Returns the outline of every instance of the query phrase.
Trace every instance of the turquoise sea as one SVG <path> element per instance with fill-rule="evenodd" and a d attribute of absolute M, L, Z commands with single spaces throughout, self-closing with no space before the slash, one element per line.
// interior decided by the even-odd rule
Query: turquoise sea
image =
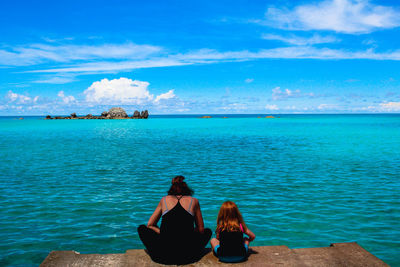
<path fill-rule="evenodd" d="M 123 253 L 128 249 L 143 248 L 136 231 L 137 225 L 146 223 L 161 197 L 165 195 L 174 175 L 184 175 L 200 201 L 206 226 L 215 229 L 217 213 L 222 202 L 229 199 L 237 203 L 249 228 L 257 235 L 254 245 L 286 245 L 291 248 L 328 246 L 332 243 L 356 241 L 366 249 L 392 266 L 400 266 L 400 115 L 280 115 L 275 119 L 257 118 L 257 115 L 227 115 L 228 119 L 221 119 L 222 115 L 209 119 L 200 119 L 196 116 L 152 116 L 147 120 L 44 120 L 39 117 L 25 117 L 24 121 L 11 117 L 0 117 L 0 266 L 38 266 L 51 250 L 74 250 L 83 253 Z"/>

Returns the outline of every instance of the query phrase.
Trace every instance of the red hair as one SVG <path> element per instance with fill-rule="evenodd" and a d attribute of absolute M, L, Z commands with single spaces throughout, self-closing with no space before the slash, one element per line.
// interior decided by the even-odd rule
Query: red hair
<path fill-rule="evenodd" d="M 234 202 L 230 201 L 225 201 L 222 205 L 218 214 L 217 223 L 217 227 L 216 232 L 218 233 L 225 230 L 231 232 L 236 231 L 240 231 L 240 224 L 242 225 L 244 232 L 247 229 L 242 216 L 237 206 Z"/>

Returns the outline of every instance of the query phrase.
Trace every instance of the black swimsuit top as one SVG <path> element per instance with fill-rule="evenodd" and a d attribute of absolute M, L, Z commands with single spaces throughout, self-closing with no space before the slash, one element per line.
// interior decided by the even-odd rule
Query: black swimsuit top
<path fill-rule="evenodd" d="M 246 255 L 246 251 L 244 245 L 243 231 L 236 231 L 232 232 L 228 231 L 223 231 L 219 233 L 220 244 L 220 248 L 218 250 L 218 254 L 221 256 L 242 256 Z"/>
<path fill-rule="evenodd" d="M 194 231 L 194 216 L 190 212 L 183 208 L 180 202 L 181 197 L 177 197 L 178 201 L 176 205 L 172 209 L 168 210 L 162 216 L 162 220 L 160 230 L 160 234 L 165 238 L 177 240 L 181 240 L 191 238 Z"/>

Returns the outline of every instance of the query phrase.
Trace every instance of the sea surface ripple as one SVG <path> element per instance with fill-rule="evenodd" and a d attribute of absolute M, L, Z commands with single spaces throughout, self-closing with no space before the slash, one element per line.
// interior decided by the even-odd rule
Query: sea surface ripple
<path fill-rule="evenodd" d="M 147 120 L 57 120 L 0 118 L 0 266 L 38 266 L 51 250 L 74 250 L 83 253 L 123 253 L 128 249 L 143 248 L 136 231 L 138 225 L 146 223 L 159 201 L 169 188 L 171 179 L 176 175 L 184 175 L 200 201 L 205 224 L 214 231 L 219 207 L 227 199 L 237 203 L 249 228 L 257 235 L 254 245 L 285 245 L 291 248 L 328 246 L 332 243 L 356 241 L 366 249 L 392 266 L 400 266 L 400 178 L 400 115 L 283 115 L 275 119 L 247 117 L 200 119 L 196 118 L 154 117 Z"/>

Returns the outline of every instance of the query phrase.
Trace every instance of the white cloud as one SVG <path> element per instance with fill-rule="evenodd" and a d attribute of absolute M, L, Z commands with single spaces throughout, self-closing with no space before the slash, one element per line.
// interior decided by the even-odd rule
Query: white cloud
<path fill-rule="evenodd" d="M 245 83 L 251 83 L 255 80 L 252 78 L 247 78 L 246 80 L 245 78 Z"/>
<path fill-rule="evenodd" d="M 37 96 L 32 99 L 31 97 L 24 95 L 15 93 L 10 90 L 7 94 L 5 98 L 7 99 L 9 103 L 24 104 L 33 103 L 37 102 L 37 101 L 39 97 Z"/>
<path fill-rule="evenodd" d="M 270 110 L 279 110 L 278 106 L 276 105 L 271 105 L 267 104 L 265 107 L 265 109 Z"/>
<path fill-rule="evenodd" d="M 289 98 L 302 97 L 300 90 L 292 90 L 286 89 L 282 91 L 280 87 L 274 87 L 276 88 L 272 89 L 272 99 L 275 100 L 281 100 Z"/>
<path fill-rule="evenodd" d="M 352 34 L 368 33 L 378 29 L 393 28 L 400 25 L 400 15 L 399 11 L 387 6 L 374 5 L 368 0 L 326 0 L 318 3 L 302 5 L 296 7 L 292 10 L 273 8 L 268 8 L 266 15 L 267 22 L 263 22 L 275 27 L 292 30 L 329 30 L 337 32 Z"/>
<path fill-rule="evenodd" d="M 385 103 L 381 103 L 380 105 L 380 108 L 384 111 L 390 111 L 388 112 L 395 111 L 400 111 L 400 102 L 389 102 Z"/>
<path fill-rule="evenodd" d="M 10 90 L 7 94 L 6 97 L 7 98 L 8 98 L 10 102 L 13 102 L 18 99 L 18 94 L 14 93 Z"/>
<path fill-rule="evenodd" d="M 66 96 L 64 93 L 64 91 L 59 91 L 58 95 L 62 100 L 65 104 L 69 104 L 75 101 L 75 98 L 72 96 Z"/>
<path fill-rule="evenodd" d="M 166 93 L 164 93 L 157 96 L 154 102 L 157 103 L 161 100 L 165 100 L 170 99 L 175 97 L 174 90 L 170 90 Z"/>
<path fill-rule="evenodd" d="M 141 104 L 152 100 L 154 96 L 149 93 L 148 89 L 149 83 L 143 81 L 133 80 L 126 78 L 122 78 L 110 80 L 106 79 L 92 83 L 90 87 L 83 92 L 85 96 L 87 102 L 102 104 Z"/>
<path fill-rule="evenodd" d="M 340 41 L 336 37 L 332 36 L 321 36 L 317 34 L 315 34 L 311 37 L 302 37 L 294 35 L 291 35 L 287 37 L 279 35 L 273 34 L 264 34 L 263 33 L 262 38 L 268 40 L 276 40 L 280 41 L 294 45 L 310 45 L 326 43 L 332 43 Z"/>

